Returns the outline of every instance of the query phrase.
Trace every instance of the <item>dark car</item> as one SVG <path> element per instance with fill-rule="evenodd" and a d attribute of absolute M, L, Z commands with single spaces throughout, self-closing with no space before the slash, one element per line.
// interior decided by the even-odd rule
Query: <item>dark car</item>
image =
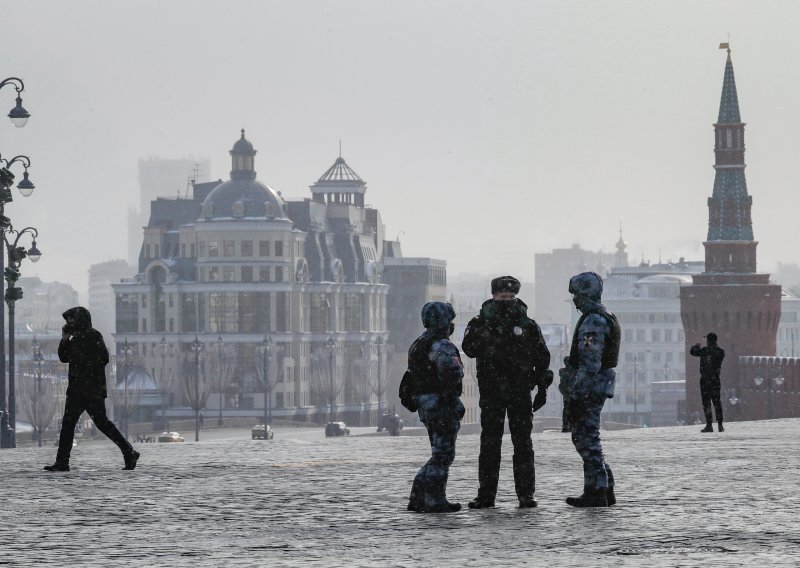
<path fill-rule="evenodd" d="M 344 422 L 330 422 L 326 425 L 325 432 L 326 437 L 346 436 L 350 435 L 350 431 Z"/>
<path fill-rule="evenodd" d="M 392 436 L 398 436 L 403 428 L 403 421 L 396 413 L 390 413 L 387 409 L 381 413 L 381 415 L 379 419 L 377 431 L 380 432 L 386 429 Z"/>
<path fill-rule="evenodd" d="M 251 431 L 252 440 L 261 439 L 271 440 L 274 436 L 274 432 L 269 424 L 266 427 L 266 434 L 265 431 L 265 426 L 262 424 L 258 424 L 253 427 Z"/>

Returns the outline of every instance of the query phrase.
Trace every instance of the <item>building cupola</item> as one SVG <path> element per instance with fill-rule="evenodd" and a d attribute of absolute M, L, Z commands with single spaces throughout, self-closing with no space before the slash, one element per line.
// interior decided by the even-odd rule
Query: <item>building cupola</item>
<path fill-rule="evenodd" d="M 254 157 L 256 153 L 252 144 L 245 137 L 245 130 L 242 128 L 240 137 L 229 152 L 232 158 L 232 169 L 230 174 L 232 180 L 241 179 L 246 179 L 253 180 L 257 177 L 254 168 Z"/>

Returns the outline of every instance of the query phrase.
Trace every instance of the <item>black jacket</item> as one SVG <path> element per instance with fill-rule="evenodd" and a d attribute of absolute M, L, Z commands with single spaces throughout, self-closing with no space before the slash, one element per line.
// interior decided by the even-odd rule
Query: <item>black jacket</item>
<path fill-rule="evenodd" d="M 540 385 L 544 388 L 549 386 L 547 374 L 550 362 L 550 354 L 537 323 L 527 316 L 527 305 L 520 299 L 502 302 L 491 299 L 483 303 L 479 315 L 470 321 L 465 332 L 462 348 L 467 356 L 477 359 L 477 377 L 480 388 L 501 382 L 508 384 L 523 386 L 530 389 Z"/>
<path fill-rule="evenodd" d="M 700 357 L 700 371 L 701 377 L 719 377 L 722 363 L 726 352 L 715 344 L 706 347 L 702 347 L 695 345 L 690 348 L 690 355 Z"/>
<path fill-rule="evenodd" d="M 69 364 L 68 371 L 68 395 L 76 395 L 105 398 L 107 394 L 105 368 L 109 361 L 109 355 L 101 333 L 92 327 L 89 311 L 82 307 L 74 307 L 61 314 L 68 323 L 66 327 L 72 337 L 60 341 L 58 352 L 60 361 Z"/>

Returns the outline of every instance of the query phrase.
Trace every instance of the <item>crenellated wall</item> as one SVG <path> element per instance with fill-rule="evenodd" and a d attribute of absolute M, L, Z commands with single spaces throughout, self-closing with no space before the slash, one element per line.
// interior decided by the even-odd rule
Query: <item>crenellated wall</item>
<path fill-rule="evenodd" d="M 739 360 L 739 387 L 736 391 L 739 403 L 732 406 L 732 412 L 737 413 L 730 418 L 745 420 L 758 420 L 762 419 L 796 417 L 800 416 L 800 358 L 789 357 L 743 356 Z"/>

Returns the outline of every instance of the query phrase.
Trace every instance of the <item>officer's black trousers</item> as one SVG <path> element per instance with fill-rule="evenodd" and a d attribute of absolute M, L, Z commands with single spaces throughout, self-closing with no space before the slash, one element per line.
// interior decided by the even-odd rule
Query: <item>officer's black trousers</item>
<path fill-rule="evenodd" d="M 507 412 L 512 442 L 514 447 L 513 462 L 515 489 L 518 497 L 532 496 L 535 490 L 534 454 L 531 437 L 533 419 L 531 391 L 524 387 L 511 387 L 503 385 L 490 389 L 481 389 L 480 403 L 481 413 L 481 439 L 479 461 L 479 483 L 478 500 L 493 502 L 497 492 L 501 454 L 501 447 L 505 418 Z"/>
<path fill-rule="evenodd" d="M 719 376 L 701 376 L 701 395 L 702 405 L 707 425 L 711 425 L 713 421 L 711 407 L 713 402 L 718 424 L 722 424 L 723 420 L 723 414 L 721 400 L 721 384 Z"/>

